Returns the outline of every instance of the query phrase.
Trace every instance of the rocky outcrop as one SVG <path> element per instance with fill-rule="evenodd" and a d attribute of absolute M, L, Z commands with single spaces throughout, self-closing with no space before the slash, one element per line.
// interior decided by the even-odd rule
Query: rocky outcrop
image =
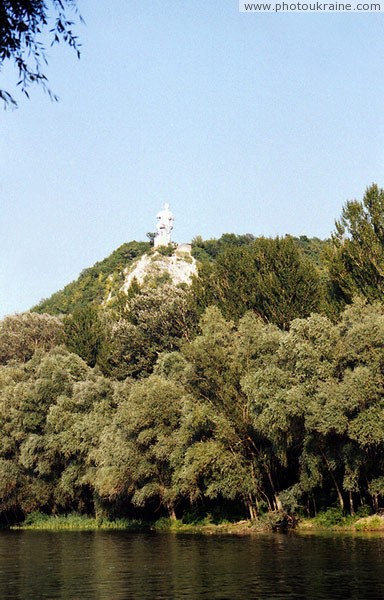
<path fill-rule="evenodd" d="M 134 280 L 140 285 L 156 285 L 167 282 L 175 285 L 184 284 L 190 285 L 193 274 L 197 274 L 197 268 L 196 261 L 191 254 L 191 246 L 188 244 L 183 244 L 176 247 L 172 254 L 168 256 L 161 249 L 145 254 L 132 265 L 124 271 L 125 280 L 120 290 L 126 293 Z"/>

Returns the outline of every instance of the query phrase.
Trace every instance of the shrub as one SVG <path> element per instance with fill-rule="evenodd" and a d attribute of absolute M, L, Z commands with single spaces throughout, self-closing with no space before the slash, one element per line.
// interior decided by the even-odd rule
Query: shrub
<path fill-rule="evenodd" d="M 316 516 L 314 520 L 316 525 L 323 527 L 330 527 L 344 525 L 346 524 L 346 518 L 343 514 L 342 510 L 336 507 L 331 507 L 326 510 L 321 512 Z"/>

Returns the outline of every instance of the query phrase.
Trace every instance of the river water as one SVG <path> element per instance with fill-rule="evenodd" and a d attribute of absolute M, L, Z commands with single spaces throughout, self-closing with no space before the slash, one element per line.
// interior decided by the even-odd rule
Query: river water
<path fill-rule="evenodd" d="M 203 600 L 278 600 L 282 599 L 313 600 L 384 600 L 384 537 L 379 535 L 317 535 L 273 534 L 242 537 L 144 533 L 136 534 L 114 531 L 72 532 L 0 531 L 0 600 L 78 599 L 101 600 Z"/>

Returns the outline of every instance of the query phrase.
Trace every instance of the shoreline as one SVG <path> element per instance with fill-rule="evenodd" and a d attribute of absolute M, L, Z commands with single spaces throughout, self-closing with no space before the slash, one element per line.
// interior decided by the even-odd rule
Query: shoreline
<path fill-rule="evenodd" d="M 10 530 L 67 531 L 117 530 L 135 532 L 180 533 L 193 534 L 218 535 L 236 535 L 240 536 L 276 532 L 290 532 L 298 534 L 338 533 L 355 533 L 384 532 L 384 516 L 375 514 L 370 516 L 356 519 L 352 522 L 328 525 L 316 523 L 316 518 L 299 520 L 296 526 L 292 527 L 280 526 L 272 526 L 270 521 L 262 519 L 254 521 L 244 520 L 232 523 L 226 521 L 218 524 L 207 522 L 189 524 L 164 518 L 153 523 L 144 521 L 123 519 L 111 520 L 80 515 L 51 516 L 43 515 L 37 517 L 31 522 L 27 522 L 9 527 Z"/>

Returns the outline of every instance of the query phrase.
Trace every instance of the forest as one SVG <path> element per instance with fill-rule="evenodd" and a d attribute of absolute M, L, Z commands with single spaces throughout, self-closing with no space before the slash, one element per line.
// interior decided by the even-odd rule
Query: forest
<path fill-rule="evenodd" d="M 360 511 L 378 512 L 384 504 L 384 190 L 372 183 L 361 200 L 347 201 L 329 240 L 287 237 L 270 238 L 225 234 L 218 240 L 193 239 L 192 252 L 200 267 L 190 286 L 176 286 L 167 280 L 151 286 L 132 285 L 127 294 L 118 293 L 122 269 L 144 253 L 152 251 L 148 242 L 128 242 L 106 259 L 81 274 L 80 278 L 24 314 L 6 316 L 0 323 L 0 513 L 2 522 L 21 522 L 33 512 L 55 515 L 74 513 L 106 517 L 191 519 L 193 515 L 217 514 L 220 518 L 254 519 L 273 510 L 293 515 L 314 516 L 332 506 L 351 516 Z M 113 286 L 116 293 L 111 304 L 102 302 Z"/>

